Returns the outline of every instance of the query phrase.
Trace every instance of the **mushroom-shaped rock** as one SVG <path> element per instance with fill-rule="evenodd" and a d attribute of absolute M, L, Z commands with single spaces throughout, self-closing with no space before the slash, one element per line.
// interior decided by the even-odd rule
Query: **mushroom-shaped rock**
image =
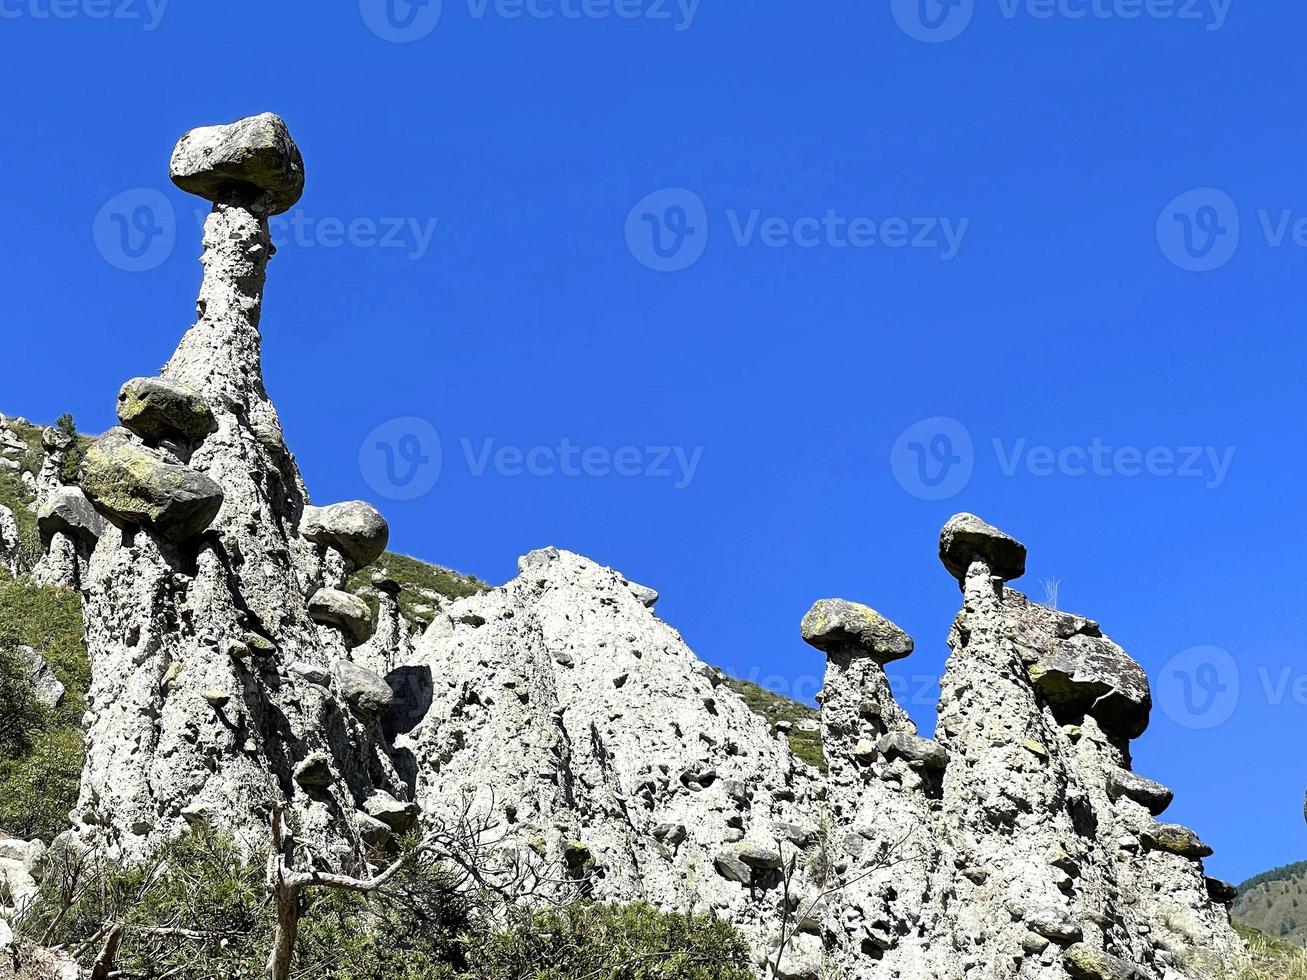
<path fill-rule="evenodd" d="M 811 645 L 827 653 L 844 653 L 870 657 L 883 664 L 904 658 L 912 653 L 914 646 L 912 638 L 894 623 L 871 608 L 861 604 L 841 599 L 824 599 L 817 601 L 803 618 L 801 625 L 801 637 Z"/>
<path fill-rule="evenodd" d="M 1205 887 L 1210 898 L 1220 904 L 1229 905 L 1238 897 L 1238 888 L 1229 882 L 1222 879 L 1211 877 L 1204 877 Z"/>
<path fill-rule="evenodd" d="M 993 574 L 1006 581 L 1017 579 L 1024 574 L 1027 554 L 1025 546 L 1016 539 L 969 513 L 961 513 L 951 518 L 941 531 L 939 546 L 940 559 L 951 574 L 960 581 L 964 579 L 972 561 L 981 560 L 987 564 Z"/>
<path fill-rule="evenodd" d="M 315 543 L 335 548 L 357 568 L 364 568 L 385 553 L 389 535 L 388 523 L 376 508 L 364 501 L 351 501 L 321 507 L 305 506 L 299 531 L 303 537 Z"/>
<path fill-rule="evenodd" d="M 399 596 L 402 591 L 401 583 L 384 571 L 377 571 L 372 574 L 370 578 L 372 586 L 380 592 L 393 597 Z"/>
<path fill-rule="evenodd" d="M 45 427 L 42 431 L 41 437 L 42 447 L 47 453 L 65 452 L 72 448 L 76 440 L 75 436 L 70 432 L 57 427 Z"/>
<path fill-rule="evenodd" d="M 364 804 L 365 813 L 383 823 L 395 832 L 401 834 L 405 833 L 415 825 L 419 814 L 419 809 L 416 803 L 397 801 L 390 793 L 378 790 Z"/>
<path fill-rule="evenodd" d="M 344 635 L 349 646 L 357 646 L 369 639 L 373 631 L 373 623 L 371 611 L 366 602 L 357 596 L 337 589 L 323 588 L 314 593 L 308 604 L 309 615 L 314 622 L 339 629 Z"/>
<path fill-rule="evenodd" d="M 1065 950 L 1064 961 L 1067 971 L 1074 980 L 1133 980 L 1136 971 L 1129 963 L 1113 955 L 1092 947 L 1085 943 L 1076 943 Z"/>
<path fill-rule="evenodd" d="M 393 708 L 395 698 L 393 690 L 381 676 L 350 661 L 342 660 L 336 664 L 336 672 L 340 682 L 341 692 L 352 707 L 360 713 L 378 717 Z"/>
<path fill-rule="evenodd" d="M 223 490 L 213 479 L 189 467 L 165 462 L 156 452 L 135 442 L 127 430 L 115 427 L 99 438 L 89 449 L 83 463 L 81 486 L 98 511 L 118 526 L 149 524 L 169 540 L 179 542 L 193 538 L 207 529 L 219 512 L 223 501 Z"/>
<path fill-rule="evenodd" d="M 1125 769 L 1115 768 L 1107 773 L 1107 791 L 1113 799 L 1128 798 L 1148 809 L 1153 816 L 1159 815 L 1168 808 L 1173 799 L 1173 792 L 1168 787 Z"/>
<path fill-rule="evenodd" d="M 191 390 L 159 378 L 136 378 L 125 383 L 119 391 L 117 406 L 118 417 L 123 426 L 151 444 L 167 439 L 177 439 L 189 443 L 197 443 L 217 430 L 216 420 L 208 404 Z"/>
<path fill-rule="evenodd" d="M 1107 729 L 1126 738 L 1136 738 L 1146 730 L 1151 709 L 1151 692 L 1146 672 L 1123 649 L 1105 637 L 1078 634 L 1040 650 L 1021 648 L 1029 677 L 1040 690 L 1055 712 L 1063 716 L 1092 715 Z"/>
<path fill-rule="evenodd" d="M 936 741 L 919 737 L 905 732 L 894 732 L 881 736 L 875 749 L 882 755 L 897 755 L 911 762 L 920 763 L 925 769 L 942 770 L 948 765 L 948 751 Z"/>
<path fill-rule="evenodd" d="M 1157 824 L 1140 832 L 1140 838 L 1148 847 L 1190 858 L 1203 858 L 1211 855 L 1214 851 L 1198 837 L 1197 832 L 1178 824 Z"/>
<path fill-rule="evenodd" d="M 173 182 L 181 189 L 214 202 L 236 203 L 267 216 L 282 213 L 295 205 L 302 195 L 305 180 L 303 159 L 283 120 L 275 114 L 265 113 L 228 124 L 198 128 L 186 133 L 177 144 L 171 159 L 170 172 Z"/>
<path fill-rule="evenodd" d="M 72 486 L 61 486 L 47 495 L 36 513 L 42 545 L 48 549 L 56 533 L 63 533 L 93 548 L 104 529 L 104 520 L 92 505 L 81 488 Z"/>

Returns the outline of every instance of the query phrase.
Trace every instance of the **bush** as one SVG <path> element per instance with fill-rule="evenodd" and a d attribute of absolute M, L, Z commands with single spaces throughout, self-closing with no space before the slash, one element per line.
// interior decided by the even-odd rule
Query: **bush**
<path fill-rule="evenodd" d="M 591 980 L 754 980 L 746 944 L 730 924 L 707 915 L 664 913 L 647 904 L 615 905 L 580 903 L 559 908 L 519 914 L 511 925 L 480 938 L 468 953 L 470 975 L 478 980 L 573 980 L 582 976 Z"/>

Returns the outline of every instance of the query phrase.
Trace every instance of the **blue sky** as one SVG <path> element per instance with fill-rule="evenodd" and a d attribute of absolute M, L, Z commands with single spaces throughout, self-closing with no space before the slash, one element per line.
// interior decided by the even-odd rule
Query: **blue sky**
<path fill-rule="evenodd" d="M 500 582 L 514 575 L 517 555 L 548 543 L 582 552 L 662 591 L 659 610 L 707 661 L 807 697 L 824 663 L 798 639 L 798 620 L 814 598 L 840 595 L 872 604 L 915 635 L 918 653 L 895 667 L 912 715 L 929 727 L 959 591 L 935 557 L 936 532 L 953 511 L 975 510 L 1030 546 L 1029 592 L 1059 578 L 1061 606 L 1092 616 L 1150 670 L 1158 703 L 1150 731 L 1135 744 L 1137 769 L 1176 788 L 1172 817 L 1196 826 L 1218 850 L 1208 867 L 1232 880 L 1305 856 L 1307 666 L 1302 639 L 1303 283 L 1307 277 L 1301 53 L 1307 9 L 1242 0 L 1007 0 L 796 3 L 651 0 L 444 0 L 444 5 L 188 3 L 135 0 L 2 0 L 0 74 L 7 90 L 0 251 L 7 305 L 0 410 L 46 421 L 69 409 L 88 432 L 109 426 L 119 383 L 158 370 L 193 317 L 203 203 L 168 184 L 167 155 L 183 130 L 270 109 L 286 117 L 307 159 L 308 191 L 279 227 L 264 320 L 267 381 L 316 501 L 367 497 L 385 509 L 397 548 Z"/>

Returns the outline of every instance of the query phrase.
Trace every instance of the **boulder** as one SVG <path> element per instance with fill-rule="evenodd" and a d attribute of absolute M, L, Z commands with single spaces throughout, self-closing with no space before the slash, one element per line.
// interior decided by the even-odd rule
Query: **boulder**
<path fill-rule="evenodd" d="M 355 710 L 365 715 L 378 716 L 387 712 L 393 707 L 395 699 L 394 692 L 384 678 L 377 674 L 349 661 L 342 660 L 337 663 L 336 672 L 340 683 L 342 694 Z"/>
<path fill-rule="evenodd" d="M 379 821 L 398 834 L 404 834 L 415 826 L 419 812 L 417 805 L 411 802 L 403 802 L 396 799 L 390 794 L 384 791 L 377 791 L 364 803 L 364 812 L 369 816 Z"/>
<path fill-rule="evenodd" d="M 824 599 L 816 602 L 801 621 L 801 634 L 805 642 L 827 653 L 838 652 L 870 657 L 883 664 L 904 658 L 912 653 L 914 646 L 913 639 L 895 624 L 868 606 L 841 599 Z"/>
<path fill-rule="evenodd" d="M 301 536 L 312 542 L 334 548 L 358 568 L 369 565 L 384 553 L 389 539 L 388 523 L 372 505 L 362 501 L 352 501 L 321 507 L 305 506 L 300 527 Z"/>
<path fill-rule="evenodd" d="M 372 574 L 370 579 L 372 586 L 381 593 L 394 597 L 399 596 L 402 591 L 402 587 L 399 582 L 384 571 L 377 571 Z"/>
<path fill-rule="evenodd" d="M 1151 709 L 1151 692 L 1146 672 L 1123 649 L 1105 637 L 1077 634 L 1037 651 L 1021 647 L 1029 677 L 1059 717 L 1094 716 L 1107 730 L 1127 738 L 1136 738 L 1146 730 Z"/>
<path fill-rule="evenodd" d="M 659 600 L 659 593 L 655 590 L 647 586 L 632 582 L 628 582 L 628 587 L 636 599 L 646 608 L 653 608 Z"/>
<path fill-rule="evenodd" d="M 1025 914 L 1026 925 L 1035 933 L 1045 938 L 1064 944 L 1078 942 L 1083 936 L 1082 928 L 1065 909 L 1051 907 L 1032 909 Z"/>
<path fill-rule="evenodd" d="M 949 759 L 947 750 L 936 741 L 919 737 L 905 732 L 894 732 L 882 736 L 877 743 L 877 751 L 883 755 L 897 755 L 911 762 L 920 763 L 925 769 L 940 770 L 945 768 Z"/>
<path fill-rule="evenodd" d="M 65 687 L 56 675 L 53 669 L 40 653 L 30 646 L 19 645 L 15 651 L 18 660 L 26 674 L 36 700 L 47 708 L 53 709 L 59 705 L 65 695 Z"/>
<path fill-rule="evenodd" d="M 294 206 L 302 196 L 305 179 L 303 159 L 283 120 L 275 114 L 265 113 L 228 124 L 193 129 L 184 135 L 173 152 L 170 167 L 171 180 L 181 189 L 214 202 L 235 203 L 266 216 L 282 213 Z"/>
<path fill-rule="evenodd" d="M 81 486 L 98 511 L 117 526 L 150 525 L 172 542 L 181 542 L 196 537 L 209 527 L 221 508 L 224 497 L 222 488 L 208 476 L 186 466 L 166 462 L 154 451 L 136 442 L 125 428 L 114 428 L 97 440 L 89 449 L 83 464 Z"/>
<path fill-rule="evenodd" d="M 1158 816 L 1168 808 L 1173 799 L 1173 792 L 1168 787 L 1121 768 L 1114 768 L 1107 773 L 1107 790 L 1112 799 L 1128 798 L 1145 807 L 1154 816 Z"/>
<path fill-rule="evenodd" d="M 310 755 L 295 767 L 293 774 L 295 781 L 301 786 L 307 789 L 320 789 L 329 786 L 336 780 L 331 768 L 330 761 L 325 753 L 318 752 Z"/>
<path fill-rule="evenodd" d="M 358 646 L 371 637 L 373 630 L 372 612 L 366 602 L 357 596 L 337 589 L 324 588 L 319 590 L 309 599 L 308 609 L 310 617 L 314 622 L 341 630 L 349 647 Z"/>
<path fill-rule="evenodd" d="M 939 544 L 939 557 L 951 574 L 960 581 L 964 580 L 968 569 L 974 560 L 983 560 L 994 575 L 1006 581 L 1017 579 L 1025 573 L 1026 547 L 1014 538 L 972 514 L 962 513 L 951 518 L 942 529 Z"/>
<path fill-rule="evenodd" d="M 72 448 L 76 441 L 75 435 L 58 427 L 48 426 L 43 428 L 41 437 L 42 447 L 47 453 L 59 453 L 66 452 Z"/>
<path fill-rule="evenodd" d="M 393 836 L 392 829 L 385 823 L 365 813 L 354 813 L 354 823 L 359 835 L 364 842 L 375 847 L 383 846 L 390 841 Z"/>
<path fill-rule="evenodd" d="M 1135 975 L 1135 970 L 1130 964 L 1116 956 L 1094 948 L 1085 943 L 1077 943 L 1065 950 L 1064 961 L 1067 971 L 1074 980 L 1131 980 Z"/>
<path fill-rule="evenodd" d="M 217 422 L 207 403 L 196 394 L 185 387 L 157 378 L 136 378 L 125 383 L 119 391 L 117 403 L 117 415 L 123 426 L 151 444 L 168 439 L 177 439 L 186 443 L 198 443 L 217 430 Z"/>
<path fill-rule="evenodd" d="M 1143 830 L 1140 834 L 1140 839 L 1150 848 L 1179 855 L 1183 857 L 1198 859 L 1210 856 L 1213 852 L 1212 848 L 1203 842 L 1195 831 L 1178 824 L 1156 824 Z"/>
<path fill-rule="evenodd" d="M 1222 879 L 1211 877 L 1205 877 L 1204 882 L 1208 895 L 1219 904 L 1230 905 L 1238 896 L 1238 888 L 1229 882 Z"/>
<path fill-rule="evenodd" d="M 104 530 L 105 521 L 95 509 L 79 486 L 62 486 L 46 495 L 37 512 L 38 527 L 43 547 L 48 549 L 56 534 L 63 533 L 93 549 Z"/>

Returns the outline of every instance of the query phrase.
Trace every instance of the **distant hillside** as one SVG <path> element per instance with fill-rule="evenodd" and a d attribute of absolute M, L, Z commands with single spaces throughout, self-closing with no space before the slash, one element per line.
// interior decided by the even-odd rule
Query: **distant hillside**
<path fill-rule="evenodd" d="M 1307 946 L 1307 860 L 1277 868 L 1252 877 L 1239 886 L 1239 895 L 1232 908 L 1233 919 L 1239 924 L 1254 928 L 1272 937 L 1301 946 Z"/>

